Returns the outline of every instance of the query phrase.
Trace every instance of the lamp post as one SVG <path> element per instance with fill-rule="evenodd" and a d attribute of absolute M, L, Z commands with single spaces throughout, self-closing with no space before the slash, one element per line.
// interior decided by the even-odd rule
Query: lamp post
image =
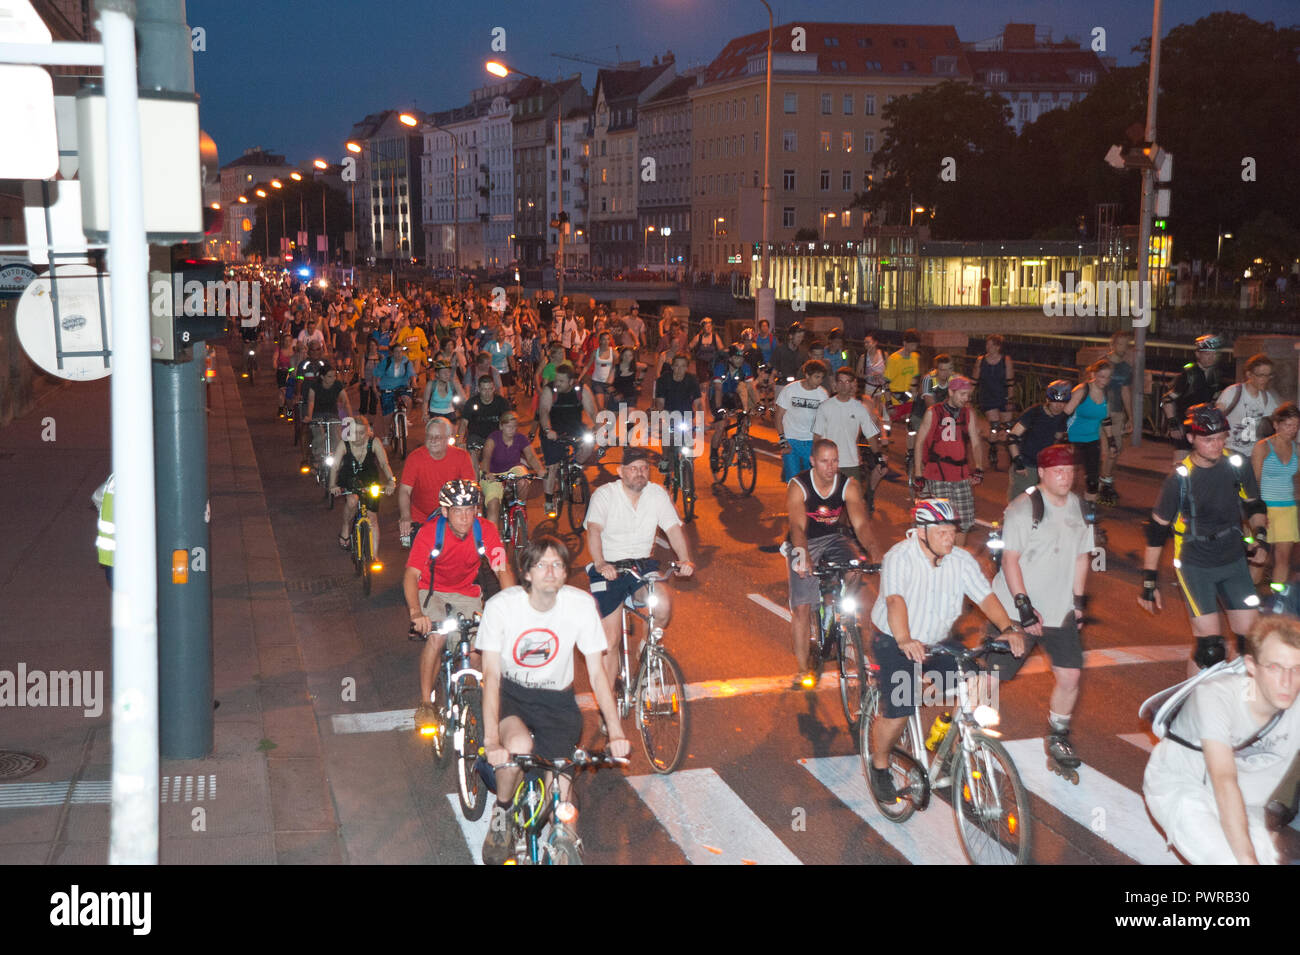
<path fill-rule="evenodd" d="M 1220 292 L 1220 259 L 1223 239 L 1227 238 L 1229 239 L 1233 238 L 1233 233 L 1218 231 L 1215 265 L 1215 294 L 1217 299 Z"/>
<path fill-rule="evenodd" d="M 264 266 L 270 257 L 269 232 L 269 202 L 266 191 L 260 188 L 256 190 L 254 194 L 266 201 L 264 208 L 265 213 L 264 218 L 264 223 L 266 231 L 266 251 L 264 261 Z"/>
<path fill-rule="evenodd" d="M 766 319 L 770 328 L 775 328 L 775 292 L 770 287 L 770 255 L 769 250 L 771 199 L 770 164 L 771 151 L 770 146 L 774 25 L 772 8 L 766 0 L 760 0 L 767 10 L 769 22 L 766 62 L 764 128 L 764 170 L 761 205 L 762 225 L 762 242 L 760 262 L 760 278 L 759 287 L 755 294 L 755 332 L 760 321 Z"/>
<path fill-rule="evenodd" d="M 558 240 L 556 262 L 557 304 L 564 299 L 564 258 L 565 224 L 563 193 L 563 124 L 564 114 L 561 93 L 553 84 L 539 77 L 513 68 L 500 61 L 488 61 L 485 66 L 489 73 L 502 78 L 508 77 L 511 73 L 536 80 L 553 91 L 557 100 L 557 208 L 556 215 Z"/>
<path fill-rule="evenodd" d="M 355 205 L 355 176 L 353 176 L 350 185 L 351 224 L 352 244 L 351 264 L 353 272 L 353 280 L 355 283 L 355 264 L 357 239 L 356 234 Z M 359 155 L 362 150 L 360 145 L 354 141 L 349 141 L 345 144 L 348 151 Z"/>
<path fill-rule="evenodd" d="M 672 231 L 670 227 L 664 226 L 660 231 L 664 241 L 664 274 L 666 280 L 668 272 L 668 239 Z"/>
<path fill-rule="evenodd" d="M 649 265 L 648 254 L 648 237 L 649 233 L 656 231 L 656 226 L 652 224 L 646 227 L 643 234 L 643 261 L 647 270 Z"/>
<path fill-rule="evenodd" d="M 282 221 L 281 243 L 282 251 L 282 258 L 284 253 L 285 240 L 287 237 L 287 219 L 284 199 L 281 195 Z M 277 190 L 282 190 L 283 186 L 282 182 L 277 179 L 272 179 L 270 185 Z"/>
<path fill-rule="evenodd" d="M 453 245 L 454 294 L 459 297 L 459 240 L 460 236 L 459 227 L 460 214 L 459 201 L 459 165 L 458 138 L 456 134 L 450 130 L 429 121 L 429 127 L 443 132 L 451 137 L 453 154 Z"/>
<path fill-rule="evenodd" d="M 326 213 L 326 186 L 322 183 L 321 199 L 322 203 L 322 235 L 325 236 L 325 243 L 326 247 L 322 255 L 322 265 L 327 265 L 329 261 L 329 246 Z M 324 171 L 328 169 L 328 163 L 322 159 L 318 158 L 313 160 L 313 167 L 320 171 Z"/>
<path fill-rule="evenodd" d="M 300 184 L 299 189 L 299 211 L 300 213 L 298 227 L 298 233 L 304 232 L 304 211 L 303 196 L 301 190 L 301 185 L 303 178 L 301 174 L 295 170 L 290 173 L 290 178 L 294 181 Z"/>

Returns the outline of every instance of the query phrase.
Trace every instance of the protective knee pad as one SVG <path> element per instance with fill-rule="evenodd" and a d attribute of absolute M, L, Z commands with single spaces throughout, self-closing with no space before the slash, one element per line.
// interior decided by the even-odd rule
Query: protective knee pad
<path fill-rule="evenodd" d="M 1226 656 L 1226 644 L 1223 636 L 1219 635 L 1196 638 L 1196 648 L 1193 659 L 1199 668 L 1204 669 L 1224 660 Z"/>
<path fill-rule="evenodd" d="M 1088 494 L 1097 494 L 1099 490 L 1100 486 L 1099 478 L 1093 477 L 1087 477 L 1085 480 L 1085 487 Z"/>

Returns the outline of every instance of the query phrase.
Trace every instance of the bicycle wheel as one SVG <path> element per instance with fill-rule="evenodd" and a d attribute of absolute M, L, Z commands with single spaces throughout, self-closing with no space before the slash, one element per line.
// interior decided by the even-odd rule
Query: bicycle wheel
<path fill-rule="evenodd" d="M 646 754 L 653 771 L 667 775 L 677 769 L 685 755 L 688 729 L 685 684 L 679 665 L 666 649 L 651 645 L 644 652 L 638 671 L 635 698 L 637 722 Z"/>
<path fill-rule="evenodd" d="M 710 451 L 710 466 L 715 483 L 724 483 L 729 470 L 732 454 L 732 443 L 730 438 L 722 440 L 716 452 Z"/>
<path fill-rule="evenodd" d="M 680 487 L 679 470 L 677 460 L 671 460 L 668 471 L 664 475 L 664 486 L 672 502 L 676 505 L 678 493 Z"/>
<path fill-rule="evenodd" d="M 460 728 L 462 732 L 462 740 L 457 753 L 458 791 L 463 814 L 468 821 L 478 820 L 482 815 L 487 803 L 487 787 L 474 768 L 482 741 L 482 714 L 481 691 L 476 685 L 461 688 L 460 717 Z"/>
<path fill-rule="evenodd" d="M 820 678 L 824 661 L 823 656 L 823 648 L 821 630 L 821 604 L 813 608 L 812 613 L 810 643 L 808 661 L 809 669 L 814 676 L 814 682 L 811 688 L 815 689 Z"/>
<path fill-rule="evenodd" d="M 446 767 L 452 754 L 452 745 L 451 734 L 454 728 L 449 722 L 448 713 L 447 688 L 444 682 L 444 675 L 440 662 L 439 670 L 435 676 L 434 697 L 432 702 L 438 721 L 438 732 L 429 737 L 431 743 L 434 762 L 439 771 Z"/>
<path fill-rule="evenodd" d="M 952 796 L 958 830 L 965 852 L 973 864 L 1028 864 L 1032 840 L 1032 828 L 1028 798 L 1014 763 L 1002 744 L 976 732 L 972 737 L 973 748 L 970 754 L 959 750 L 954 761 Z"/>
<path fill-rule="evenodd" d="M 352 540 L 350 554 L 354 567 L 354 575 L 360 576 L 362 564 L 361 547 L 360 528 L 364 523 L 368 528 L 368 521 L 360 519 L 354 519 L 351 526 Z"/>
<path fill-rule="evenodd" d="M 696 494 L 694 471 L 694 459 L 681 454 L 680 461 L 683 511 L 685 522 L 693 522 L 695 516 Z"/>
<path fill-rule="evenodd" d="M 583 865 L 583 861 L 578 841 L 572 834 L 566 831 L 553 831 L 551 836 L 542 844 L 542 858 L 541 863 L 547 865 Z"/>
<path fill-rule="evenodd" d="M 741 492 L 747 496 L 752 494 L 755 488 L 757 472 L 756 457 L 753 450 L 746 446 L 737 451 L 735 464 L 736 472 Z"/>
<path fill-rule="evenodd" d="M 894 823 L 903 823 L 928 803 L 929 793 L 928 775 L 916 757 L 919 747 L 914 738 L 909 720 L 897 744 L 890 751 L 889 765 L 891 778 L 899 797 L 893 805 L 887 806 L 872 798 L 884 817 Z M 880 721 L 881 688 L 872 680 L 867 684 L 862 703 L 863 710 L 859 725 L 859 752 L 869 792 L 872 754 Z"/>
<path fill-rule="evenodd" d="M 582 532 L 590 496 L 590 487 L 585 474 L 575 468 L 575 472 L 570 475 L 568 510 L 569 522 L 574 533 L 578 535 Z"/>
<path fill-rule="evenodd" d="M 523 508 L 518 508 L 512 518 L 512 532 L 511 537 L 512 547 L 517 555 L 528 543 L 528 530 L 526 513 Z"/>
<path fill-rule="evenodd" d="M 371 528 L 368 520 L 361 523 L 357 531 L 359 538 L 358 548 L 360 557 L 363 594 L 369 598 L 372 588 L 372 572 L 371 568 L 372 554 L 372 549 L 370 537 Z"/>
<path fill-rule="evenodd" d="M 407 432 L 405 415 L 394 415 L 394 422 L 393 446 L 395 456 L 399 461 L 405 458 Z"/>
<path fill-rule="evenodd" d="M 857 727 L 860 717 L 866 680 L 865 671 L 865 660 L 860 632 L 855 624 L 845 623 L 838 628 L 839 648 L 838 659 L 840 695 L 845 716 L 851 732 Z"/>

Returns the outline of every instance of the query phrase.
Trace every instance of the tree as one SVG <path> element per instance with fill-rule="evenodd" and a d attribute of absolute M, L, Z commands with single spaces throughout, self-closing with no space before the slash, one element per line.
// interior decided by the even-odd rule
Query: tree
<path fill-rule="evenodd" d="M 794 236 L 794 241 L 798 242 L 809 241 L 817 241 L 820 235 L 816 229 L 805 227 L 801 227 L 796 232 Z"/>

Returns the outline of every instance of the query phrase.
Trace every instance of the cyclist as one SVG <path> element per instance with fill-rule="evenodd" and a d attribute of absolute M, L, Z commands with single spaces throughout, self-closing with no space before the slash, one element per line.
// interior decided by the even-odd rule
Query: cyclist
<path fill-rule="evenodd" d="M 839 562 L 859 558 L 858 547 L 870 555 L 872 562 L 880 562 L 880 550 L 869 523 L 861 490 L 856 482 L 847 479 L 839 472 L 839 453 L 835 442 L 826 438 L 814 440 L 810 467 L 792 477 L 787 486 L 786 501 L 789 524 L 787 557 L 792 640 L 798 670 L 791 686 L 815 687 L 818 675 L 808 669 L 809 636 L 812 631 L 812 607 L 821 601 L 819 584 L 812 572 L 823 557 Z M 846 516 L 857 546 L 843 531 Z"/>
<path fill-rule="evenodd" d="M 1111 335 L 1111 351 L 1104 357 L 1110 364 L 1112 373 L 1107 392 L 1108 413 L 1112 423 L 1112 433 L 1120 436 L 1114 452 L 1104 457 L 1098 501 L 1104 506 L 1114 506 L 1119 502 L 1114 487 L 1114 472 L 1119 457 L 1123 451 L 1123 442 L 1133 431 L 1132 396 L 1133 367 L 1127 358 L 1131 342 L 1130 334 L 1121 330 Z"/>
<path fill-rule="evenodd" d="M 958 517 L 957 545 L 962 546 L 975 519 L 973 489 L 984 478 L 981 464 L 983 445 L 975 415 L 969 404 L 972 394 L 972 382 L 963 376 L 953 376 L 942 385 L 943 399 L 926 410 L 917 433 L 918 452 L 913 462 L 913 482 L 919 496 L 949 500 Z"/>
<path fill-rule="evenodd" d="M 396 480 L 389 465 L 382 443 L 376 443 L 369 419 L 363 415 L 356 415 L 333 454 L 334 462 L 330 469 L 329 488 L 332 495 L 346 495 L 338 541 L 340 548 L 350 550 L 352 543 L 350 534 L 353 519 L 358 506 L 357 495 L 383 478 L 387 494 L 396 488 Z M 371 525 L 371 541 L 372 559 L 377 560 L 380 538 L 377 518 L 378 500 L 368 496 L 367 503 Z"/>
<path fill-rule="evenodd" d="M 423 373 L 428 345 L 427 337 L 423 329 L 411 323 L 405 315 L 399 315 L 390 342 L 390 347 L 394 349 L 404 349 L 416 372 L 414 384 L 418 387 L 419 380 Z"/>
<path fill-rule="evenodd" d="M 844 365 L 835 374 L 835 395 L 821 404 L 817 410 L 813 425 L 814 443 L 820 438 L 828 438 L 834 442 L 839 452 L 839 475 L 869 483 L 873 491 L 885 474 L 884 459 L 880 452 L 880 433 L 870 410 L 857 398 L 858 378 L 850 367 Z M 870 443 L 870 460 L 860 463 L 858 440 L 860 435 Z"/>
<path fill-rule="evenodd" d="M 543 458 L 547 466 L 544 488 L 547 515 L 555 518 L 554 497 L 558 470 L 565 457 L 565 440 L 578 440 L 585 429 L 584 413 L 594 425 L 597 411 L 590 388 L 577 382 L 574 367 L 566 361 L 555 368 L 554 386 L 543 388 L 539 401 L 538 420 L 542 429 L 542 445 Z M 583 457 L 581 446 L 574 453 Z"/>
<path fill-rule="evenodd" d="M 1014 392 L 1014 371 L 1012 359 L 1003 352 L 1004 340 L 1001 335 L 994 334 L 987 337 L 985 342 L 986 352 L 975 364 L 973 375 L 976 386 L 978 408 L 988 421 L 990 430 L 989 459 L 993 468 L 998 469 L 998 448 L 1006 444 L 1006 431 L 1010 424 L 1015 405 Z"/>
<path fill-rule="evenodd" d="M 688 348 L 696 363 L 696 375 L 702 381 L 710 379 L 716 359 L 726 346 L 724 339 L 715 331 L 712 318 L 705 316 L 701 321 L 700 331 L 688 342 Z"/>
<path fill-rule="evenodd" d="M 411 405 L 412 387 L 416 374 L 416 368 L 408 358 L 405 347 L 393 344 L 387 357 L 380 364 L 378 372 L 378 384 L 380 392 L 380 409 L 386 434 L 383 441 L 387 444 L 391 444 L 391 431 L 392 421 L 399 403 L 409 412 Z"/>
<path fill-rule="evenodd" d="M 631 747 L 621 727 L 616 703 L 600 659 L 605 646 L 595 605 L 588 594 L 566 584 L 570 568 L 570 552 L 558 538 L 545 535 L 530 540 L 518 557 L 522 585 L 505 589 L 487 602 L 475 641 L 483 662 L 483 744 L 487 761 L 494 766 L 504 763 L 514 754 L 536 753 L 550 759 L 570 756 L 582 736 L 582 717 L 573 691 L 574 649 L 582 653 L 591 690 L 608 730 L 610 756 L 626 757 Z M 520 771 L 514 767 L 496 772 L 496 800 L 481 853 L 485 864 L 502 864 L 511 852 L 506 812 L 520 780 Z M 568 798 L 568 780 L 559 780 L 561 798 Z"/>
<path fill-rule="evenodd" d="M 1267 823 L 1271 797 L 1284 780 L 1300 746 L 1300 709 L 1294 706 L 1300 683 L 1300 621 L 1271 615 L 1257 619 L 1247 636 L 1243 670 L 1228 668 L 1197 683 L 1152 753 L 1144 774 L 1143 790 L 1149 810 L 1175 848 L 1192 864 L 1278 864 L 1281 855 Z"/>
<path fill-rule="evenodd" d="M 598 407 L 604 408 L 607 401 L 606 397 L 613 383 L 615 365 L 617 360 L 612 333 L 607 331 L 600 331 L 597 337 L 597 345 L 592 351 L 579 376 L 580 379 L 588 379 L 594 396 L 598 401 Z"/>
<path fill-rule="evenodd" d="M 421 527 L 412 544 L 403 579 L 403 592 L 413 630 L 426 638 L 419 662 L 420 701 L 415 714 L 416 730 L 437 726 L 437 714 L 431 702 L 445 638 L 433 624 L 448 617 L 446 607 L 469 618 L 483 610 L 482 593 L 478 581 L 484 559 L 504 590 L 516 582 L 496 526 L 477 517 L 483 494 L 475 482 L 459 479 L 447 482 L 438 494 L 441 514 Z"/>
<path fill-rule="evenodd" d="M 511 408 L 509 403 L 496 392 L 496 386 L 492 376 L 484 375 L 479 378 L 476 397 L 465 404 L 459 427 L 463 445 L 471 457 L 476 473 L 480 470 L 479 455 L 487 438 L 497 430 L 502 415 Z"/>
<path fill-rule="evenodd" d="M 880 406 L 880 397 L 888 386 L 886 371 L 888 360 L 884 351 L 880 346 L 874 332 L 868 331 L 864 338 L 863 352 L 856 361 L 855 369 L 858 379 L 864 383 L 866 399 L 876 405 Z"/>
<path fill-rule="evenodd" d="M 991 586 L 1007 613 L 1017 619 L 1025 632 L 1026 655 L 990 654 L 986 660 L 1002 680 L 1012 680 L 1039 639 L 1051 662 L 1055 684 L 1048 703 L 1048 733 L 1044 744 L 1052 769 L 1067 776 L 1081 763 L 1068 740 L 1083 660 L 1080 634 L 1086 602 L 1086 583 L 1094 545 L 1092 527 L 1084 518 L 1080 499 L 1071 492 L 1077 469 L 1077 450 L 1069 444 L 1053 444 L 1037 454 L 1038 484 L 1012 501 L 1003 518 L 1004 550 L 1001 567 Z"/>
<path fill-rule="evenodd" d="M 424 445 L 410 454 L 404 464 L 399 496 L 399 532 L 404 544 L 408 543 L 415 527 L 426 521 L 431 514 L 436 514 L 441 490 L 447 482 L 459 479 L 474 481 L 476 477 L 468 454 L 462 449 L 449 445 L 453 426 L 444 418 L 432 418 L 426 423 Z"/>
<path fill-rule="evenodd" d="M 740 345 L 732 345 L 727 348 L 724 359 L 716 363 L 710 388 L 710 402 L 713 420 L 710 454 L 711 465 L 716 470 L 718 452 L 727 430 L 728 412 L 741 411 L 748 413 L 758 404 L 753 389 L 754 370 L 744 361 L 744 351 Z"/>
<path fill-rule="evenodd" d="M 927 661 L 927 649 L 942 642 L 955 643 L 951 631 L 968 597 L 1007 639 L 1013 654 L 1024 654 L 1022 629 L 1012 622 L 982 572 L 975 558 L 956 544 L 958 517 L 950 503 L 941 499 L 921 499 L 912 510 L 913 529 L 886 553 L 882 565 L 879 596 L 871 612 L 872 633 L 871 654 L 879 668 L 881 720 L 871 756 L 870 786 L 877 801 L 892 803 L 898 798 L 889 770 L 889 753 L 901 737 L 906 722 L 918 704 L 920 667 L 924 664 L 934 673 L 954 673 L 956 663 L 949 655 L 936 655 Z"/>
<path fill-rule="evenodd" d="M 455 423 L 466 400 L 466 394 L 458 381 L 454 380 L 452 366 L 446 359 L 440 358 L 434 361 L 434 378 L 426 384 L 422 397 L 422 403 L 430 420 L 436 417 L 440 417 Z"/>
<path fill-rule="evenodd" d="M 311 449 L 304 448 L 304 461 L 309 452 L 313 461 L 323 459 L 333 448 L 317 443 L 327 435 L 330 422 L 337 422 L 342 418 L 351 416 L 350 400 L 335 368 L 328 365 L 321 375 L 308 390 L 304 423 L 309 429 Z M 310 427 L 313 421 L 320 421 L 320 427 Z"/>
<path fill-rule="evenodd" d="M 1029 463 L 1037 461 L 1038 454 L 1047 447 L 1064 441 L 1067 433 L 1067 417 L 1064 412 L 1071 395 L 1071 387 L 1068 381 L 1057 379 L 1047 385 L 1045 401 L 1026 410 L 1010 430 L 1008 437 L 1009 452 L 1012 456 L 1012 468 L 1008 485 L 1008 504 L 1031 486 L 1038 484 L 1039 477 L 1036 466 Z"/>
<path fill-rule="evenodd" d="M 1157 568 L 1167 539 L 1174 535 L 1174 570 L 1188 605 L 1196 649 L 1188 666 L 1189 676 L 1226 658 L 1227 648 L 1221 632 L 1217 602 L 1222 599 L 1232 631 L 1240 636 L 1250 629 L 1258 616 L 1260 603 L 1247 564 L 1263 565 L 1268 561 L 1267 506 L 1261 500 L 1252 467 L 1238 455 L 1231 455 L 1224 449 L 1229 426 L 1220 408 L 1203 403 L 1190 408 L 1182 427 L 1191 439 L 1192 451 L 1165 481 L 1147 524 L 1142 593 L 1138 605 L 1153 614 L 1164 606 L 1157 584 Z M 1244 555 L 1241 525 L 1243 514 L 1251 526 Z"/>
<path fill-rule="evenodd" d="M 671 467 L 671 457 L 677 450 L 694 444 L 693 423 L 698 420 L 703 420 L 704 404 L 699 383 L 689 369 L 692 364 L 686 353 L 678 353 L 672 360 L 671 365 L 657 380 L 654 387 L 656 410 L 668 413 L 661 416 L 662 430 L 659 436 L 662 448 L 667 452 L 661 458 L 659 467 L 662 472 L 668 473 Z"/>
<path fill-rule="evenodd" d="M 773 349 L 771 361 L 776 377 L 775 387 L 779 390 L 787 384 L 799 377 L 802 365 L 808 358 L 807 352 L 802 346 L 806 332 L 799 321 L 792 323 L 787 331 L 786 340 Z"/>
<path fill-rule="evenodd" d="M 919 358 L 917 351 L 921 339 L 916 329 L 908 329 L 903 334 L 902 347 L 888 356 L 885 367 L 885 375 L 893 404 L 889 417 L 891 421 L 909 422 L 907 438 L 907 450 L 911 452 L 914 446 L 915 424 L 911 423 L 914 416 L 919 423 L 919 413 L 914 412 L 919 394 Z M 886 427 L 887 434 L 893 429 Z"/>
<path fill-rule="evenodd" d="M 281 336 L 279 345 L 275 354 L 276 383 L 281 395 L 278 413 L 281 418 L 285 417 L 287 410 L 292 400 L 294 387 L 294 359 L 296 354 L 292 338 L 286 334 Z"/>
<path fill-rule="evenodd" d="M 500 416 L 499 429 L 488 436 L 482 449 L 481 460 L 484 465 L 484 478 L 482 482 L 486 513 L 489 520 L 499 524 L 504 489 L 500 482 L 490 479 L 489 475 L 502 474 L 525 465 L 535 474 L 542 474 L 543 467 L 526 436 L 518 430 L 519 416 L 514 410 L 507 410 Z"/>
<path fill-rule="evenodd" d="M 1190 408 L 1198 404 L 1215 402 L 1227 383 L 1227 371 L 1220 361 L 1219 350 L 1224 346 L 1221 337 L 1211 334 L 1198 336 L 1195 342 L 1194 361 L 1186 364 L 1162 399 L 1162 410 L 1167 417 L 1170 436 L 1174 445 L 1174 464 L 1185 457 L 1190 447 L 1189 438 L 1182 425 Z"/>
<path fill-rule="evenodd" d="M 827 373 L 826 363 L 810 358 L 802 367 L 802 379 L 785 384 L 778 395 L 775 425 L 782 454 L 782 478 L 786 481 L 809 467 L 813 436 L 812 428 L 818 407 L 830 396 L 822 385 Z"/>
<path fill-rule="evenodd" d="M 286 387 L 286 401 L 292 400 L 296 392 L 298 404 L 296 414 L 300 418 L 304 415 L 310 391 L 315 382 L 329 365 L 323 358 L 323 344 L 314 340 L 307 344 L 307 357 L 300 361 L 290 376 L 292 387 Z"/>
<path fill-rule="evenodd" d="M 488 352 L 493 370 L 499 382 L 499 393 L 504 398 L 508 398 L 515 379 L 513 368 L 515 352 L 513 327 L 494 318 L 483 348 Z"/>
<path fill-rule="evenodd" d="M 605 658 L 605 669 L 610 685 L 614 685 L 618 669 L 618 645 L 621 638 L 621 605 L 626 597 L 635 594 L 634 600 L 643 600 L 646 588 L 629 572 L 619 573 L 612 563 L 622 560 L 636 560 L 642 574 L 658 569 L 658 562 L 651 558 L 658 530 L 663 531 L 679 560 L 679 576 L 691 576 L 695 569 L 679 516 L 665 489 L 661 485 L 649 483 L 649 450 L 625 445 L 618 470 L 619 481 L 601 485 L 592 495 L 585 523 L 591 562 L 587 567 L 590 589 L 598 607 L 609 651 Z M 669 589 L 661 584 L 657 587 L 656 622 L 665 627 L 671 613 Z"/>
<path fill-rule="evenodd" d="M 842 367 L 854 368 L 854 359 L 850 351 L 845 348 L 842 329 L 836 326 L 830 330 L 822 359 L 827 365 L 831 376 Z"/>
<path fill-rule="evenodd" d="M 761 364 L 770 364 L 776 344 L 775 338 L 772 334 L 770 321 L 762 318 L 758 323 L 757 334 L 755 338 L 755 343 L 761 354 Z"/>

